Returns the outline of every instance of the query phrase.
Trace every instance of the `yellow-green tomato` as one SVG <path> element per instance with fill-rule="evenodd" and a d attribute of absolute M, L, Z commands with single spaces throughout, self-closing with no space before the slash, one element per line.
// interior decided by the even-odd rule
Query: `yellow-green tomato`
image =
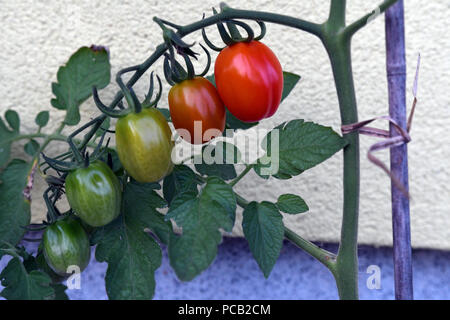
<path fill-rule="evenodd" d="M 119 158 L 124 168 L 136 181 L 144 183 L 159 181 L 173 170 L 173 163 L 171 159 L 171 155 L 174 144 L 172 140 L 172 133 L 165 118 L 161 112 L 155 108 L 144 108 L 140 113 L 131 113 L 119 119 L 116 125 L 116 146 Z"/>
<path fill-rule="evenodd" d="M 85 168 L 79 168 L 69 173 L 66 179 L 65 184 L 66 195 L 69 203 L 74 212 L 85 223 L 93 227 L 98 227 L 106 225 L 116 218 L 120 214 L 121 200 L 121 193 L 120 182 L 108 165 L 100 161 L 95 161 Z"/>
<path fill-rule="evenodd" d="M 61 276 L 65 276 L 78 269 L 81 273 L 87 266 L 90 258 L 90 245 L 88 236 L 79 222 L 73 218 L 65 218 L 67 219 L 57 221 L 51 225 L 47 227 L 44 233 L 42 243 L 44 256 L 47 263 L 54 272 Z"/>

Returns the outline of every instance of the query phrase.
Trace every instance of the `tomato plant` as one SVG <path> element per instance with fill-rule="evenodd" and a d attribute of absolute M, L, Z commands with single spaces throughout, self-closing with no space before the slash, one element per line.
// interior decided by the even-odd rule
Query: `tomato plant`
<path fill-rule="evenodd" d="M 103 161 L 97 161 L 84 168 L 79 168 L 69 173 L 65 182 L 65 190 L 68 201 L 75 214 L 81 218 L 88 226 L 98 227 L 106 225 L 116 218 L 117 218 L 120 212 L 121 200 L 121 189 L 119 181 L 110 168 Z"/>
<path fill-rule="evenodd" d="M 221 135 L 225 127 L 225 108 L 213 84 L 203 77 L 196 77 L 192 79 L 185 80 L 173 86 L 170 91 L 168 96 L 170 113 L 174 127 L 178 130 L 182 129 L 186 130 L 189 134 L 185 139 L 191 143 L 200 144 L 208 142 L 213 138 Z M 195 130 L 195 125 L 196 121 L 200 125 L 199 129 Z"/>
<path fill-rule="evenodd" d="M 359 189 L 359 145 L 356 131 L 340 135 L 330 127 L 301 119 L 291 119 L 279 124 L 266 135 L 261 143 L 264 154 L 251 162 L 237 160 L 241 150 L 233 144 L 233 162 L 193 163 L 187 160 L 175 166 L 171 159 L 175 146 L 169 120 L 177 130 L 186 129 L 194 139 L 187 140 L 195 144 L 204 143 L 201 156 L 206 150 L 220 160 L 228 159 L 223 147 L 228 143 L 216 144 L 205 133 L 212 128 L 221 133 L 224 129 L 245 130 L 257 125 L 256 121 L 272 116 L 301 77 L 283 70 L 275 54 L 261 42 L 266 30 L 264 22 L 275 22 L 311 33 L 322 41 L 329 55 L 335 80 L 343 126 L 357 122 L 357 109 L 351 68 L 350 37 L 364 26 L 370 14 L 349 25 L 345 24 L 345 1 L 332 0 L 329 18 L 322 25 L 275 14 L 234 9 L 222 4 L 220 13 L 214 10 L 213 16 L 185 26 L 154 18 L 163 31 L 163 42 L 143 64 L 120 70 L 115 77 L 120 90 L 108 106 L 101 101 L 97 91 L 110 83 L 109 51 L 97 46 L 80 48 L 58 72 L 57 82 L 52 84 L 52 107 L 66 111 L 64 120 L 49 134 L 40 131 L 51 121 L 47 111 L 36 116 L 36 133 L 21 133 L 19 113 L 7 110 L 0 123 L 0 256 L 9 255 L 13 258 L 0 274 L 0 279 L 5 288 L 0 294 L 9 299 L 38 299 L 57 298 L 64 286 L 59 285 L 71 264 L 85 270 L 90 258 L 90 245 L 96 245 L 95 258 L 108 264 L 105 279 L 106 291 L 110 299 L 151 299 L 155 289 L 155 272 L 162 263 L 161 243 L 166 245 L 171 266 L 180 280 L 191 280 L 210 266 L 214 259 L 224 231 L 231 232 L 237 221 L 241 221 L 242 231 L 251 251 L 264 276 L 269 276 L 280 254 L 284 239 L 291 241 L 328 268 L 335 278 L 340 297 L 344 299 L 358 298 L 357 232 Z M 341 244 L 336 254 L 318 247 L 285 226 L 282 214 L 294 215 L 308 211 L 308 205 L 300 196 L 292 194 L 275 195 L 277 200 L 248 201 L 233 188 L 252 170 L 262 179 L 290 179 L 322 163 L 342 150 L 344 157 L 344 203 Z M 153 102 L 154 78 L 151 72 L 149 91 L 141 103 L 133 86 L 162 57 L 166 82 L 172 86 L 168 96 L 169 110 L 157 108 L 163 88 L 158 75 L 159 89 Z M 208 63 L 202 73 L 196 75 L 191 59 L 198 59 L 194 46 L 183 41 L 184 36 L 200 30 L 210 50 L 219 51 L 212 74 L 207 76 L 211 62 L 209 51 L 203 46 Z M 40 174 L 48 185 L 43 194 L 47 215 L 42 223 L 30 224 L 31 191 L 36 173 Z M 79 106 L 91 96 L 102 113 L 66 136 L 63 129 L 80 123 Z M 38 234 L 42 250 L 35 257 L 18 244 L 31 240 L 24 233 Z M 12 142 L 27 140 L 24 150 L 30 158 L 9 160 Z M 68 150 L 51 158 L 43 153 L 52 141 L 67 141 Z M 224 48 L 217 47 L 207 38 L 205 28 L 217 24 Z M 201 139 L 196 140 L 194 121 L 202 122 Z M 60 205 L 65 193 L 71 208 L 63 213 Z M 251 20 L 260 26 L 260 36 L 243 20 Z M 385 0 L 380 11 L 386 10 L 396 0 Z M 110 130 L 110 118 L 118 118 L 114 131 Z M 242 219 L 236 219 L 237 206 L 243 208 Z M 123 74 L 133 72 L 126 84 L 122 78 Z M 111 134 L 115 134 L 115 146 L 109 146 Z M 235 169 L 237 165 L 244 167 L 238 175 Z M 206 78 L 215 80 L 216 88 Z M 248 34 L 241 36 L 240 28 Z M 48 267 L 61 276 L 55 276 Z"/>
<path fill-rule="evenodd" d="M 230 112 L 238 119 L 245 122 L 256 122 L 273 115 L 277 110 L 281 100 L 283 88 L 283 74 L 281 65 L 277 58 L 270 48 L 258 41 L 254 40 L 250 42 L 240 42 L 227 47 L 221 51 L 216 60 L 214 69 L 217 88 L 221 98 Z"/>
<path fill-rule="evenodd" d="M 69 219 L 60 220 L 47 227 L 43 236 L 43 251 L 45 259 L 53 271 L 59 275 L 67 275 L 69 266 L 77 266 L 81 272 L 83 271 L 89 263 L 90 255 L 90 250 L 89 239 L 85 231 L 79 222 L 72 218 L 67 218 Z"/>

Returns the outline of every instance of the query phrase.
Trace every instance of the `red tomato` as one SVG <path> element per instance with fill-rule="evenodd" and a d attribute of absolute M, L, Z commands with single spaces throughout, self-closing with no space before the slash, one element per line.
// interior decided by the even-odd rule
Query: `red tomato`
<path fill-rule="evenodd" d="M 182 137 L 189 142 L 195 144 L 201 144 L 207 142 L 213 138 L 221 135 L 225 127 L 226 114 L 224 105 L 214 85 L 206 79 L 202 77 L 196 77 L 192 79 L 183 81 L 173 86 L 169 93 L 169 107 L 172 121 L 174 126 Z M 181 129 L 187 130 L 188 136 L 182 133 Z"/>
<path fill-rule="evenodd" d="M 258 41 L 253 41 L 249 42 L 239 42 L 222 50 L 218 56 L 215 63 L 215 78 L 218 92 L 225 105 L 234 116 L 244 122 L 255 122 L 273 115 L 276 111 L 281 101 L 283 86 L 283 75 L 280 63 L 275 55 L 269 47 Z"/>

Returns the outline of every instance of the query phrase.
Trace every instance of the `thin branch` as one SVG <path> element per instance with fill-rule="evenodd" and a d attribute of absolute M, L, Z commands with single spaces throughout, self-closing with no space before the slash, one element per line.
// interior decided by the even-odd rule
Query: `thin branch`
<path fill-rule="evenodd" d="M 321 25 L 315 23 L 285 15 L 259 11 L 241 10 L 227 7 L 221 12 L 217 14 L 186 26 L 182 27 L 179 31 L 180 36 L 186 35 L 195 31 L 217 23 L 232 19 L 244 19 L 276 23 L 278 24 L 296 28 L 320 37 L 321 35 Z"/>
<path fill-rule="evenodd" d="M 311 242 L 303 238 L 297 234 L 293 231 L 286 227 L 285 228 L 285 237 L 294 244 L 301 249 L 330 269 L 331 272 L 335 273 L 336 259 L 336 255 L 328 251 L 317 246 Z"/>
<path fill-rule="evenodd" d="M 291 230 L 286 227 L 284 227 L 285 238 L 306 252 L 324 265 L 334 274 L 336 270 L 336 255 L 325 250 L 317 246 L 311 242 L 303 238 Z M 240 194 L 235 193 L 238 205 L 244 209 L 249 203 L 246 199 L 239 195 Z"/>
<path fill-rule="evenodd" d="M 253 165 L 246 165 L 246 168 L 234 179 L 229 183 L 230 186 L 234 186 L 235 185 L 253 168 Z"/>

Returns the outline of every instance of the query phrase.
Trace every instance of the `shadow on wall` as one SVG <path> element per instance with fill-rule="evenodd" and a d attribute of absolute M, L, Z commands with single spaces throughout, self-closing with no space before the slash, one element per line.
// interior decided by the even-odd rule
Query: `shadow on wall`
<path fill-rule="evenodd" d="M 224 242 L 219 247 L 218 255 L 212 266 L 191 282 L 183 282 L 179 281 L 169 264 L 166 249 L 164 253 L 162 266 L 156 271 L 156 288 L 155 299 L 261 299 L 266 300 L 337 299 L 338 297 L 333 278 L 326 268 L 290 243 L 285 243 L 280 256 L 269 278 L 265 279 L 254 260 L 244 239 L 238 238 L 224 238 Z M 450 299 L 450 252 L 427 250 L 413 250 L 413 258 L 415 299 Z M 392 253 L 392 248 L 376 248 L 362 245 L 359 250 L 360 266 L 360 299 L 394 299 Z M 107 264 L 97 262 L 92 259 L 91 264 L 82 274 L 80 290 L 67 290 L 70 299 L 107 299 L 104 287 L 104 280 Z M 9 258 L 4 256 L 0 261 L 0 271 L 5 267 Z M 328 244 L 323 247 L 334 252 L 338 247 L 332 244 Z"/>

